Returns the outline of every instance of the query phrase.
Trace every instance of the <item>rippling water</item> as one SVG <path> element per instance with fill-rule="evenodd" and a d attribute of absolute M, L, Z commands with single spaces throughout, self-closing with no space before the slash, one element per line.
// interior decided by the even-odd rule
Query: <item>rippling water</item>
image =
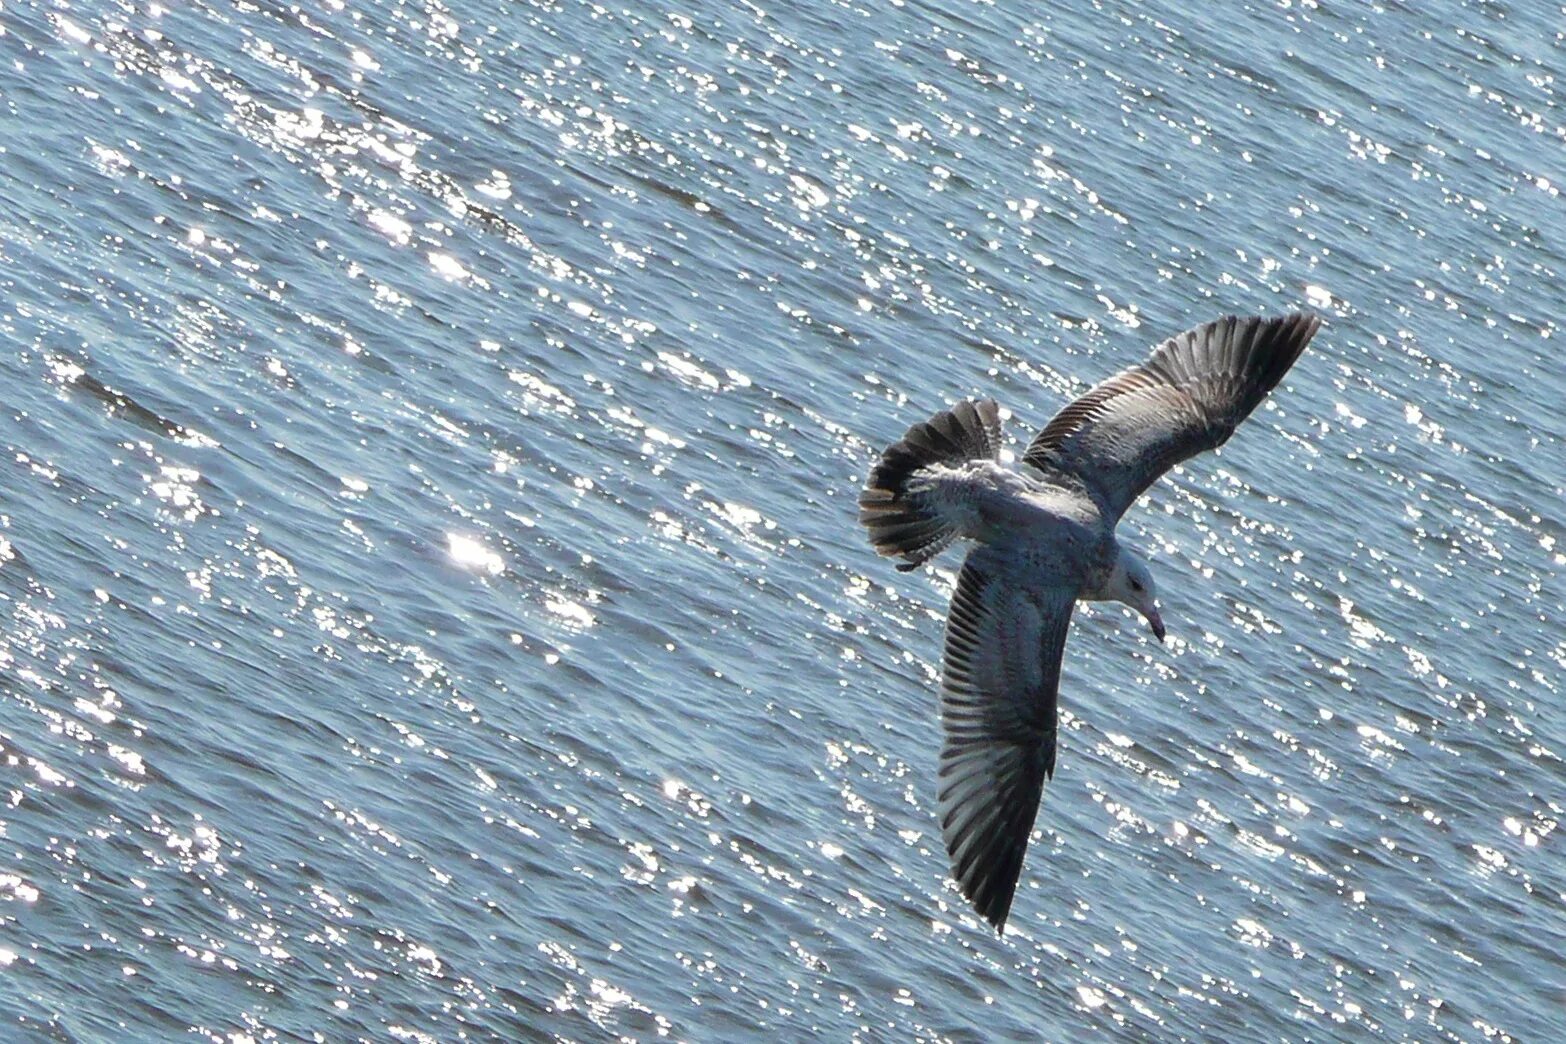
<path fill-rule="evenodd" d="M 0 17 L 0 757 L 0 1014 L 6 1039 L 746 1039 L 1073 1039 L 1101 1029 L 1157 1039 L 1559 1039 L 1566 1035 L 1562 594 L 1566 373 L 1561 366 L 1563 46 L 1554 5 L 1231 3 L 1152 14 L 1133 4 L 491 2 L 74 4 L 20 1 Z M 937 656 L 956 557 L 905 577 L 867 550 L 853 500 L 877 448 L 965 394 L 997 395 L 1021 443 L 1075 390 L 1143 356 L 1152 341 L 1223 312 L 1304 306 L 1329 320 L 1300 367 L 1231 444 L 1158 485 L 1121 530 L 1154 557 L 1173 641 L 1160 649 L 1118 609 L 1079 613 L 1062 682 L 1064 744 L 1006 936 L 996 939 L 953 890 L 933 815 Z"/>

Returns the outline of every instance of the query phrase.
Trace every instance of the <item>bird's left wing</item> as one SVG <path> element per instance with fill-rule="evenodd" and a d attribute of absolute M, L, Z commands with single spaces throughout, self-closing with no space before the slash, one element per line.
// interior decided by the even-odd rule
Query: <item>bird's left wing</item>
<path fill-rule="evenodd" d="M 992 546 L 979 546 L 969 553 L 961 572 L 948 619 L 944 657 L 942 711 L 945 741 L 940 758 L 938 808 L 953 875 L 963 893 L 998 931 L 1004 927 L 1021 869 L 1045 779 L 1052 775 L 1056 756 L 1057 692 L 1061 659 L 1076 592 L 1036 581 Z"/>
<path fill-rule="evenodd" d="M 1023 461 L 1046 472 L 1053 470 L 1074 474 L 1098 494 L 1116 519 L 1169 468 L 1201 452 L 1222 445 L 1296 361 L 1321 324 L 1319 318 L 1304 312 L 1270 319 L 1227 317 L 1185 332 L 1160 344 L 1147 362 L 1110 377 L 1061 410 L 1032 442 Z"/>

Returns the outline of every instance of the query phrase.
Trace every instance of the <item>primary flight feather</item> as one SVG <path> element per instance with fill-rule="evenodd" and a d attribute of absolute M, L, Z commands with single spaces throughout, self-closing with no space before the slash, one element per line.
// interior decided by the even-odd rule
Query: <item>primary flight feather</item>
<path fill-rule="evenodd" d="M 1165 633 L 1148 564 L 1114 536 L 1118 520 L 1139 495 L 1172 466 L 1223 443 L 1292 367 L 1321 324 L 1314 315 L 1299 313 L 1271 319 L 1230 316 L 1188 331 L 1159 344 L 1149 360 L 1103 381 L 1060 411 L 1033 440 L 1016 471 L 997 463 L 1002 430 L 994 401 L 963 402 L 915 426 L 881 455 L 860 498 L 860 518 L 877 553 L 902 559 L 897 568 L 911 570 L 960 538 L 973 541 L 960 573 L 946 626 L 941 711 L 945 740 L 940 757 L 938 811 L 954 878 L 981 915 L 1000 931 L 1008 916 L 1044 783 L 1053 773 L 1057 743 L 1057 684 L 1069 620 L 1077 600 L 1123 602 L 1143 615 L 1161 642 Z"/>

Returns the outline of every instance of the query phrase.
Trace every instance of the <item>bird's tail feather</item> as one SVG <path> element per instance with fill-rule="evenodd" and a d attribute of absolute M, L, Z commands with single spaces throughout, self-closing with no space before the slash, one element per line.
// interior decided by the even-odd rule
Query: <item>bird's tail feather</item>
<path fill-rule="evenodd" d="M 867 527 L 871 543 L 879 554 L 905 559 L 897 567 L 907 572 L 940 552 L 960 534 L 952 519 L 944 515 L 929 495 L 929 488 L 909 481 L 922 470 L 935 465 L 957 466 L 969 461 L 996 460 L 1001 442 L 999 410 L 994 400 L 964 401 L 924 422 L 911 426 L 901 440 L 888 448 L 873 469 L 860 499 L 860 521 Z"/>

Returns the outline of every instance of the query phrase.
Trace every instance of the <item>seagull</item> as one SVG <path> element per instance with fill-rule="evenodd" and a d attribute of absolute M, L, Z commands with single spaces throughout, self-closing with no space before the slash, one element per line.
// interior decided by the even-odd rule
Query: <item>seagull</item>
<path fill-rule="evenodd" d="M 1173 466 L 1224 443 L 1289 371 L 1321 324 L 1316 315 L 1296 313 L 1274 318 L 1226 316 L 1159 344 L 1148 361 L 1111 376 L 1060 410 L 1031 443 L 1016 470 L 1000 465 L 1001 420 L 994 400 L 964 401 L 913 427 L 876 462 L 860 498 L 860 518 L 877 553 L 901 559 L 898 570 L 913 570 L 958 540 L 970 540 L 946 622 L 941 703 L 944 742 L 939 763 L 938 813 L 953 875 L 962 893 L 998 932 L 1004 932 L 1045 781 L 1053 775 L 1057 748 L 1057 689 L 1068 626 L 1077 601 L 1119 601 L 1140 613 L 1161 643 L 1166 634 L 1148 561 L 1116 539 L 1116 524 L 1141 493 Z"/>

